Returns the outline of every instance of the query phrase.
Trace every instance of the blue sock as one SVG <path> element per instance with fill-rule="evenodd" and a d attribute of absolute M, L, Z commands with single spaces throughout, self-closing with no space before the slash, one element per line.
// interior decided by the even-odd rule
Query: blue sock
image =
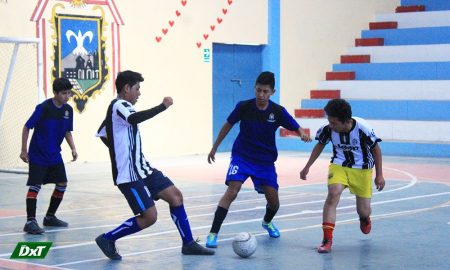
<path fill-rule="evenodd" d="M 133 234 L 141 230 L 137 222 L 136 217 L 133 217 L 127 220 L 118 227 L 111 231 L 105 234 L 104 236 L 106 239 L 115 241 L 125 236 Z"/>
<path fill-rule="evenodd" d="M 181 205 L 177 207 L 170 207 L 171 216 L 173 221 L 177 227 L 183 242 L 183 244 L 188 244 L 192 242 L 193 238 L 191 230 L 186 212 L 184 208 L 184 205 Z"/>

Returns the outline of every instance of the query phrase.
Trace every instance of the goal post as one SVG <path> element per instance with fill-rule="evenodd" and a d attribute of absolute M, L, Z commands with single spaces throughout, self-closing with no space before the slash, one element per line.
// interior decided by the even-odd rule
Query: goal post
<path fill-rule="evenodd" d="M 43 68 L 42 49 L 40 40 L 36 38 L 24 38 L 0 37 L 0 140 L 2 143 L 0 150 L 0 171 L 13 172 L 20 172 L 25 171 L 26 164 L 21 161 L 19 157 L 21 146 L 21 135 L 23 126 L 37 104 L 45 99 L 45 95 L 43 91 Z"/>

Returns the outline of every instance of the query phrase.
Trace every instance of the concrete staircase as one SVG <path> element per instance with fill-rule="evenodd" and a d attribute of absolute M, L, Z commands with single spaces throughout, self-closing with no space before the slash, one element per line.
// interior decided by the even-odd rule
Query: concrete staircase
<path fill-rule="evenodd" d="M 301 100 L 300 109 L 296 110 L 295 114 L 301 126 L 309 129 L 312 136 L 316 134 L 317 129 L 327 121 L 323 109 L 328 99 L 343 97 L 352 105 L 353 115 L 365 118 L 374 128 L 378 136 L 383 139 L 381 146 L 383 153 L 389 155 L 442 157 L 450 157 L 450 1 L 432 0 L 402 0 L 395 13 L 376 15 L 375 20 L 369 23 L 369 29 L 361 31 L 361 37 L 355 39 L 355 47 L 349 48 L 346 55 L 341 56 L 341 63 L 332 65 L 332 71 L 325 73 L 326 80 L 318 82 L 317 89 L 311 90 L 309 99 Z M 280 135 L 277 139 L 277 145 L 279 150 L 295 150 L 310 151 L 314 144 L 299 143 L 298 138 L 292 138 L 293 134 L 285 130 L 280 130 Z"/>

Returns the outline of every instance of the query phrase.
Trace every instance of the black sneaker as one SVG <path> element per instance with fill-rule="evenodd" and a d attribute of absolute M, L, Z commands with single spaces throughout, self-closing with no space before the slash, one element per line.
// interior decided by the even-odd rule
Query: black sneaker
<path fill-rule="evenodd" d="M 105 255 L 106 256 L 112 260 L 120 260 L 122 259 L 121 255 L 117 252 L 117 250 L 115 246 L 115 241 L 109 240 L 105 238 L 104 239 L 104 234 L 100 234 L 95 240 L 97 244 L 102 251 Z"/>
<path fill-rule="evenodd" d="M 43 234 L 45 231 L 41 228 L 39 226 L 36 220 L 29 220 L 31 221 L 27 221 L 24 227 L 23 231 L 28 233 L 31 234 Z"/>
<path fill-rule="evenodd" d="M 63 221 L 59 219 L 55 216 L 45 216 L 43 220 L 43 225 L 46 226 L 63 227 L 68 227 L 68 223 Z"/>
<path fill-rule="evenodd" d="M 215 253 L 216 252 L 212 250 L 204 247 L 199 244 L 195 241 L 193 241 L 189 244 L 184 244 L 182 247 L 182 254 L 187 255 L 214 255 Z"/>

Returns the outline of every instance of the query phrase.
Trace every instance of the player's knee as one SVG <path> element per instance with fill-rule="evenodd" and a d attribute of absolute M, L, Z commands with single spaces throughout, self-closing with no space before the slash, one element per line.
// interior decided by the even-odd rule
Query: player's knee
<path fill-rule="evenodd" d="M 339 201 L 340 197 L 340 193 L 339 192 L 329 191 L 328 195 L 327 196 L 326 202 L 324 203 L 331 205 L 336 205 Z"/>
<path fill-rule="evenodd" d="M 138 218 L 138 223 L 140 228 L 143 229 L 152 226 L 157 220 L 157 214 L 152 212 L 147 212 L 145 213 L 139 217 Z"/>

